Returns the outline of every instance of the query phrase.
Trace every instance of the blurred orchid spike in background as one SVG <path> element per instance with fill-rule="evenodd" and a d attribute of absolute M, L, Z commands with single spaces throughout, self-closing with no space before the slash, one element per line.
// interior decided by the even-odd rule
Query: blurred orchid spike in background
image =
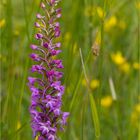
<path fill-rule="evenodd" d="M 38 44 L 33 44 L 29 47 L 35 52 L 30 55 L 30 56 L 35 62 L 36 60 L 36 65 L 32 65 L 31 72 L 35 72 L 38 73 L 38 77 L 28 77 L 29 82 L 29 86 L 32 93 L 31 100 L 30 112 L 31 116 L 31 124 L 33 132 L 33 136 L 39 140 L 57 140 L 58 138 L 57 133 L 58 129 L 63 130 L 64 125 L 66 125 L 66 121 L 69 114 L 68 112 L 63 112 L 61 111 L 62 101 L 62 96 L 64 92 L 64 87 L 61 83 L 60 79 L 62 78 L 63 74 L 60 70 L 60 69 L 64 68 L 62 64 L 62 61 L 58 59 L 54 59 L 54 56 L 58 55 L 62 51 L 57 49 L 61 47 L 61 43 L 56 41 L 56 40 L 60 35 L 61 31 L 60 30 L 60 25 L 58 21 L 57 21 L 61 16 L 61 9 L 56 7 L 60 1 L 61 0 L 44 0 L 41 4 L 42 12 L 44 12 L 44 14 L 37 13 L 39 14 L 36 15 L 37 21 L 35 22 L 35 26 L 38 30 L 38 31 L 35 36 L 35 38 L 38 42 Z"/>

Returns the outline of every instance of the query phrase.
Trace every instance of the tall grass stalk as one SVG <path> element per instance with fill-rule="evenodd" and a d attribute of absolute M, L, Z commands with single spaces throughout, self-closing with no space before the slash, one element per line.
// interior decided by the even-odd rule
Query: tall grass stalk
<path fill-rule="evenodd" d="M 99 119 L 96 106 L 95 101 L 93 97 L 92 92 L 90 89 L 90 85 L 89 87 L 90 83 L 88 77 L 86 73 L 86 71 L 83 58 L 81 49 L 80 47 L 79 51 L 82 65 L 83 71 L 86 81 L 87 87 L 89 94 L 88 93 L 89 96 L 91 109 L 92 115 L 92 119 L 94 123 L 95 131 L 95 135 L 98 140 L 100 137 L 100 126 Z"/>

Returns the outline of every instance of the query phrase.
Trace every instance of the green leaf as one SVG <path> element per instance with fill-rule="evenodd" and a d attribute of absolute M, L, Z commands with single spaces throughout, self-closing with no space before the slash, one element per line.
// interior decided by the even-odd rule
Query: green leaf
<path fill-rule="evenodd" d="M 95 130 L 95 135 L 98 139 L 100 136 L 100 126 L 99 119 L 96 106 L 95 101 L 91 93 L 89 95 L 90 100 L 90 104 L 92 113 L 92 119 L 94 124 Z"/>

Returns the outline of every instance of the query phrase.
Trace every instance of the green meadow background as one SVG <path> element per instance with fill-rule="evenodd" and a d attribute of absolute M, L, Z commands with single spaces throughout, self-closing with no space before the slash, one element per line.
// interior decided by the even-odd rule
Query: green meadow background
<path fill-rule="evenodd" d="M 62 12 L 61 25 L 62 35 L 60 39 L 62 43 L 62 49 L 63 51 L 59 57 L 63 60 L 64 68 L 64 73 L 63 82 L 66 87 L 65 93 L 63 97 L 63 105 L 62 110 L 71 112 L 70 114 L 67 125 L 64 132 L 59 132 L 59 136 L 61 140 L 140 140 L 140 63 L 140 0 L 62 0 L 60 7 L 62 7 Z M 1 75 L 0 73 L 1 82 L 0 86 L 1 90 L 1 95 L 0 99 L 1 105 L 0 121 L 1 131 L 0 136 L 2 140 L 32 140 L 32 132 L 30 126 L 30 113 L 29 115 L 30 98 L 31 94 L 27 85 L 27 77 L 31 74 L 29 70 L 33 63 L 29 57 L 29 55 L 32 51 L 29 46 L 34 42 L 34 35 L 36 31 L 34 27 L 34 23 L 36 19 L 36 13 L 40 11 L 39 4 L 41 0 L 0 0 L 0 44 L 1 48 L 0 53 Z"/>

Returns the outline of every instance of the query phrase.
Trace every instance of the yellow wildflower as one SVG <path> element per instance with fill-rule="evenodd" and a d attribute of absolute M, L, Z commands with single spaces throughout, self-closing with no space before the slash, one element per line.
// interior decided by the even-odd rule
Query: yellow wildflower
<path fill-rule="evenodd" d="M 138 113 L 140 113 L 140 103 L 138 104 L 136 104 L 135 107 L 135 111 Z"/>
<path fill-rule="evenodd" d="M 123 63 L 125 64 L 120 65 L 120 67 L 119 67 L 121 71 L 125 73 L 129 73 L 130 71 L 130 64 L 127 62 Z"/>
<path fill-rule="evenodd" d="M 133 68 L 137 70 L 140 70 L 140 63 L 136 62 L 133 63 Z"/>
<path fill-rule="evenodd" d="M 69 41 L 71 37 L 71 36 L 70 32 L 66 32 L 65 36 L 64 37 L 65 41 Z"/>
<path fill-rule="evenodd" d="M 17 123 L 17 128 L 18 130 L 21 126 L 21 124 L 19 120 Z"/>
<path fill-rule="evenodd" d="M 4 27 L 6 22 L 5 19 L 1 19 L 0 22 L 0 28 Z"/>
<path fill-rule="evenodd" d="M 104 27 L 106 32 L 107 31 L 108 31 L 113 27 L 117 25 L 117 20 L 116 16 L 111 16 L 105 23 Z"/>
<path fill-rule="evenodd" d="M 130 71 L 130 65 L 122 55 L 122 53 L 118 51 L 116 54 L 111 54 L 112 61 L 117 65 L 118 65 L 120 70 L 125 73 L 129 73 Z"/>
<path fill-rule="evenodd" d="M 137 112 L 133 111 L 131 115 L 131 122 L 133 125 L 137 125 L 138 120 L 138 116 Z"/>
<path fill-rule="evenodd" d="M 82 85 L 85 86 L 86 86 L 86 80 L 84 78 L 82 81 Z"/>
<path fill-rule="evenodd" d="M 92 7 L 91 6 L 87 6 L 85 9 L 85 16 L 87 17 L 91 16 Z"/>
<path fill-rule="evenodd" d="M 137 127 L 138 125 L 138 121 L 140 121 L 140 103 L 139 103 L 135 105 L 134 108 L 134 109 L 131 115 L 131 123 Z"/>
<path fill-rule="evenodd" d="M 113 100 L 111 96 L 105 96 L 107 97 L 103 97 L 101 100 L 101 105 L 106 108 L 109 108 L 112 104 Z"/>
<path fill-rule="evenodd" d="M 105 13 L 103 9 L 102 8 L 98 6 L 96 9 L 97 9 L 97 13 L 100 18 L 103 19 L 105 17 Z"/>
<path fill-rule="evenodd" d="M 140 9 L 140 2 L 136 2 L 135 4 L 137 9 Z"/>
<path fill-rule="evenodd" d="M 91 15 L 90 10 L 91 12 L 91 6 L 87 6 L 84 11 L 85 16 L 89 17 Z"/>
<path fill-rule="evenodd" d="M 111 57 L 114 63 L 118 65 L 120 65 L 124 63 L 126 61 L 124 57 L 123 57 L 121 52 L 119 51 L 115 54 L 111 54 Z"/>
<path fill-rule="evenodd" d="M 88 6 L 86 7 L 84 12 L 86 17 L 94 16 L 95 14 L 95 7 L 93 6 Z"/>
<path fill-rule="evenodd" d="M 93 90 L 99 87 L 100 83 L 99 80 L 95 79 L 91 81 L 90 86 L 92 90 L 93 88 Z"/>
<path fill-rule="evenodd" d="M 14 33 L 15 36 L 18 36 L 20 34 L 18 30 L 15 30 Z"/>

